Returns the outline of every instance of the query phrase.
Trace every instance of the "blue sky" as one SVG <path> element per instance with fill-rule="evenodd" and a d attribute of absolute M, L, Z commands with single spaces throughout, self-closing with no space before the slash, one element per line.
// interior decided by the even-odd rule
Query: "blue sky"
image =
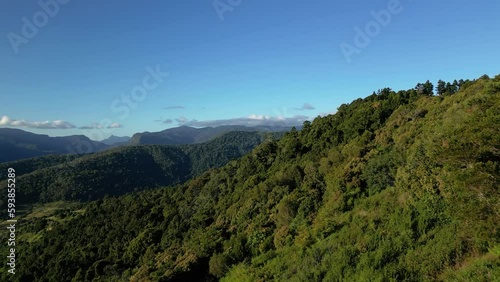
<path fill-rule="evenodd" d="M 116 1 L 43 0 L 34 1 L 1 1 L 0 9 L 0 127 L 12 127 L 53 136 L 83 134 L 98 140 L 111 135 L 131 135 L 136 132 L 157 131 L 181 125 L 201 126 L 237 123 L 244 124 L 291 124 L 335 111 L 338 106 L 388 86 L 396 90 L 412 88 L 417 82 L 474 78 L 486 74 L 493 76 L 499 73 L 500 22 L 498 18 L 499 1 L 434 1 L 428 0 L 326 1 L 200 0 L 170 1 Z M 340 46 L 349 46 L 350 54 Z M 374 13 L 379 15 L 378 23 Z"/>

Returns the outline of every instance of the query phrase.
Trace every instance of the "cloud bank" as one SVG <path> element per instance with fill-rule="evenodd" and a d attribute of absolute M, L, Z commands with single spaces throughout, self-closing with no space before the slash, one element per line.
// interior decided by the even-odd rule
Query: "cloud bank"
<path fill-rule="evenodd" d="M 76 126 L 68 122 L 61 120 L 34 122 L 29 122 L 25 120 L 18 120 L 12 119 L 7 116 L 3 116 L 0 120 L 0 126 L 22 127 L 40 129 L 69 129 L 76 128 Z"/>

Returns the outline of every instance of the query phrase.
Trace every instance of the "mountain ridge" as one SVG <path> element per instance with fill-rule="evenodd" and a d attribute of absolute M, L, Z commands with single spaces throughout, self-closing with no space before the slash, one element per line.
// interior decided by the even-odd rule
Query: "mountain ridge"
<path fill-rule="evenodd" d="M 126 136 L 119 136 L 111 135 L 111 136 L 99 142 L 106 144 L 107 145 L 118 145 L 127 144 L 131 138 L 132 137 Z"/>
<path fill-rule="evenodd" d="M 18 129 L 6 128 L 0 128 L 0 163 L 4 162 L 41 156 L 55 154 L 90 153 L 101 151 L 109 147 L 101 142 L 91 140 L 91 139 L 83 135 L 73 135 L 61 137 L 52 137 L 42 134 L 36 134 Z"/>
<path fill-rule="evenodd" d="M 162 145 L 168 145 L 191 144 L 206 142 L 224 133 L 232 131 L 245 131 L 249 132 L 253 131 L 264 132 L 276 132 L 285 131 L 292 128 L 291 127 L 277 126 L 252 126 L 254 127 L 238 125 L 225 125 L 214 127 L 205 127 L 197 128 L 183 125 L 185 126 L 181 126 L 172 128 L 157 132 L 147 132 L 137 133 L 132 136 L 129 144 L 132 145 L 151 144 Z"/>

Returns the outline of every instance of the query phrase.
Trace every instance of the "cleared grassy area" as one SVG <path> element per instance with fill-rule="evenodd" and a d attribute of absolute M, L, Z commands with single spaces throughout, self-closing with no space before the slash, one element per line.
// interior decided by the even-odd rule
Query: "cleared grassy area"
<path fill-rule="evenodd" d="M 50 221 L 62 222 L 62 220 L 54 214 L 58 211 L 73 208 L 79 204 L 78 202 L 58 201 L 57 202 L 53 202 L 41 204 L 37 204 L 33 206 L 27 205 L 23 205 L 19 206 L 19 209 L 16 209 L 16 219 L 18 220 L 18 224 L 22 223 L 25 220 L 36 218 L 45 218 Z M 19 234 L 19 239 L 29 241 L 35 240 L 40 237 L 39 234 L 31 233 L 27 233 L 23 234 Z M 4 238 L 8 231 L 6 228 L 10 223 L 5 218 L 0 224 L 0 238 Z M 83 213 L 85 210 L 76 210 L 75 213 Z"/>
<path fill-rule="evenodd" d="M 47 217 L 51 217 L 56 211 L 64 209 L 70 209 L 74 207 L 79 204 L 78 202 L 56 201 L 58 202 L 53 202 L 42 204 L 38 204 L 34 206 L 31 212 L 26 214 L 22 218 L 28 220 L 26 219 L 38 218 Z"/>

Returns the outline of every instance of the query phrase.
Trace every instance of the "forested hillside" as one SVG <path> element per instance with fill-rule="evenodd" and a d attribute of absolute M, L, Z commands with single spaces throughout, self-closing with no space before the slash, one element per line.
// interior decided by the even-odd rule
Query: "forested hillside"
<path fill-rule="evenodd" d="M 206 142 L 231 131 L 250 132 L 282 132 L 287 131 L 292 127 L 276 126 L 252 126 L 230 125 L 224 125 L 225 126 L 195 128 L 187 126 L 182 126 L 171 128 L 158 132 L 146 132 L 134 134 L 128 143 L 131 145 L 170 145 L 193 144 Z"/>
<path fill-rule="evenodd" d="M 18 234 L 28 234 L 20 244 L 16 279 L 23 281 L 443 281 L 500 281 L 500 193 L 500 75 L 492 79 L 484 76 L 477 80 L 464 82 L 453 91 L 432 95 L 432 85 L 420 84 L 414 89 L 395 92 L 388 88 L 339 107 L 337 113 L 304 123 L 302 131 L 292 130 L 278 141 L 268 140 L 243 157 L 217 169 L 210 170 L 182 185 L 161 188 L 115 197 L 109 197 L 60 212 L 54 217 L 22 221 Z M 136 147 L 117 161 L 127 170 L 116 181 L 136 181 L 128 176 L 131 172 L 149 173 L 144 166 L 127 166 L 136 155 Z M 104 164 L 89 175 L 85 170 L 59 172 L 70 180 L 85 176 L 91 182 L 109 164 Z M 159 149 L 156 162 L 183 157 L 176 149 L 166 155 Z M 166 170 L 157 170 L 158 175 L 167 178 L 178 174 L 163 174 Z M 74 164 L 86 164 L 81 157 Z M 168 169 L 174 169 L 170 163 L 164 163 Z M 20 184 L 28 179 L 19 177 Z M 153 152 L 158 147 L 146 147 Z"/>
<path fill-rule="evenodd" d="M 70 154 L 83 152 L 88 153 L 102 151 L 109 147 L 105 144 L 91 140 L 87 137 L 82 135 L 77 135 L 61 137 L 50 137 L 47 135 L 36 134 L 17 129 L 7 128 L 0 128 L 0 163 L 41 156 L 56 154 Z"/>
<path fill-rule="evenodd" d="M 33 172 L 37 170 L 61 164 L 71 161 L 85 155 L 69 154 L 62 155 L 51 155 L 20 160 L 2 163 L 0 163 L 0 179 L 6 179 L 8 172 L 8 168 L 16 167 L 16 175 L 19 176 Z"/>
<path fill-rule="evenodd" d="M 121 195 L 128 192 L 138 191 L 150 188 L 177 184 L 185 181 L 192 177 L 200 174 L 207 169 L 224 165 L 231 160 L 242 156 L 262 142 L 267 138 L 274 138 L 272 134 L 265 134 L 254 132 L 230 132 L 208 142 L 200 144 L 176 146 L 155 145 L 139 146 L 128 146 L 116 148 L 99 153 L 82 156 L 78 155 L 49 156 L 1 164 L 0 168 L 5 167 L 2 171 L 6 172 L 8 167 L 16 168 L 18 185 L 17 196 L 22 205 L 63 200 L 95 200 L 107 195 Z M 2 213 L 6 210 L 5 206 L 7 194 L 0 194 Z M 2 181 L 0 185 L 7 186 L 6 181 Z"/>

